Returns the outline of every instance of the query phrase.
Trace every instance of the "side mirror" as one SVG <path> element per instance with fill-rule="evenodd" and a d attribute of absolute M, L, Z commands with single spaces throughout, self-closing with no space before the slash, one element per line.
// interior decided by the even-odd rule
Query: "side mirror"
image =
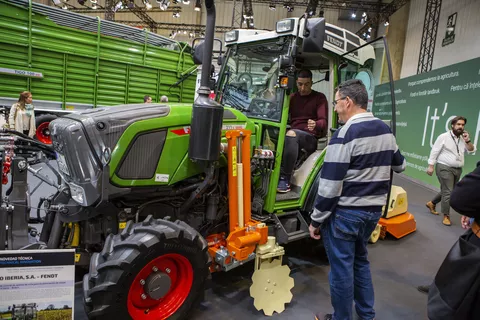
<path fill-rule="evenodd" d="M 279 57 L 281 58 L 280 59 L 279 63 L 280 65 L 280 69 L 287 69 L 293 66 L 294 64 L 293 57 L 288 55 L 283 55 Z"/>
<path fill-rule="evenodd" d="M 204 46 L 204 42 L 201 42 L 201 43 L 194 47 L 193 48 L 193 59 L 195 64 L 198 65 L 202 65 L 203 61 Z"/>
<path fill-rule="evenodd" d="M 225 56 L 221 55 L 220 54 L 217 58 L 217 65 L 221 66 L 224 62 L 225 58 Z"/>
<path fill-rule="evenodd" d="M 324 42 L 325 34 L 325 18 L 310 18 L 305 21 L 305 25 L 303 35 L 302 51 L 305 52 L 317 53 L 322 51 Z"/>
<path fill-rule="evenodd" d="M 324 82 L 325 81 L 327 81 L 328 83 L 330 76 L 330 71 L 326 71 L 325 74 Z"/>

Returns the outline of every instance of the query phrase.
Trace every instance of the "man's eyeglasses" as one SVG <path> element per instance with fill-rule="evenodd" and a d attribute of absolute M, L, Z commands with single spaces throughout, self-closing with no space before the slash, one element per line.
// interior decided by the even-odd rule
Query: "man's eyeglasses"
<path fill-rule="evenodd" d="M 333 101 L 333 106 L 336 106 L 338 102 L 338 101 L 346 99 L 348 97 L 344 97 L 340 98 L 336 100 Z"/>

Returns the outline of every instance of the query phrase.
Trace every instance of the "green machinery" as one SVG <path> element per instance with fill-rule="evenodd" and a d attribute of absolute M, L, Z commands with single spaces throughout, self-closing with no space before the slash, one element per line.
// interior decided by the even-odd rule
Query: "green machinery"
<path fill-rule="evenodd" d="M 7 238 L 7 249 L 36 248 L 75 248 L 77 265 L 88 269 L 83 282 L 86 313 L 93 319 L 188 319 L 188 314 L 201 299 L 206 279 L 210 273 L 228 271 L 251 261 L 256 261 L 251 291 L 255 307 L 269 315 L 283 310 L 292 297 L 293 280 L 280 258 L 286 253 L 280 245 L 306 238 L 319 180 L 327 139 L 318 140 L 318 151 L 299 159 L 293 179 L 292 192 L 280 195 L 276 192 L 288 119 L 289 95 L 295 88 L 295 73 L 300 68 L 308 68 L 314 71 L 315 89 L 324 92 L 331 102 L 336 84 L 349 78 L 361 78 L 367 86 L 374 111 L 378 100 L 384 117 L 394 105 L 394 94 L 374 98 L 374 89 L 382 75 L 389 79 L 383 86 L 391 86 L 388 50 L 384 37 L 373 43 L 367 43 L 349 31 L 325 23 L 324 18 L 292 18 L 279 21 L 274 31 L 234 30 L 225 35 L 226 50 L 216 89 L 216 100 L 210 99 L 210 75 L 215 16 L 214 0 L 204 2 L 207 14 L 207 27 L 205 40 L 194 48 L 194 61 L 202 66 L 201 84 L 194 104 L 178 103 L 126 104 L 68 114 L 51 122 L 49 128 L 53 144 L 46 145 L 10 130 L 4 130 L 1 137 L 4 163 L 10 157 L 13 184 L 0 209 L 0 226 L 0 238 Z M 44 223 L 38 242 L 31 244 L 27 236 L 33 232 L 25 218 L 25 206 L 29 204 L 27 171 L 55 187 L 56 192 L 38 204 L 47 214 L 38 214 L 36 221 Z M 32 166 L 32 158 L 48 163 L 52 160 L 57 162 L 56 180 L 47 179 Z M 333 130 L 339 126 L 336 116 L 330 106 L 328 126 Z M 122 103 L 134 101 L 123 98 Z"/>
<path fill-rule="evenodd" d="M 50 142 L 48 127 L 49 122 L 58 116 L 90 108 L 130 103 L 142 103 L 144 95 L 150 95 L 156 103 L 162 95 L 168 96 L 170 102 L 179 102 L 192 103 L 194 99 L 197 72 L 190 53 L 191 49 L 188 45 L 150 32 L 93 17 L 89 17 L 26 0 L 1 1 L 0 6 L 0 81 L 0 105 L 8 108 L 16 101 L 21 91 L 31 91 L 37 119 L 37 138 L 43 142 Z"/>

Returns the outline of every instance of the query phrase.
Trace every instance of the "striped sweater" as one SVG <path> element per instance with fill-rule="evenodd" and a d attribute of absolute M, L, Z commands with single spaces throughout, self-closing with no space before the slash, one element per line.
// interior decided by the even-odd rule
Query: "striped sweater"
<path fill-rule="evenodd" d="M 398 148 L 395 138 L 390 129 L 385 123 L 368 112 L 364 112 L 351 117 L 344 126 L 334 133 L 328 145 L 323 166 L 321 172 L 318 193 L 315 203 L 315 207 L 311 217 L 313 226 L 317 227 L 339 207 L 376 212 L 381 211 L 382 207 L 386 202 L 391 168 L 396 172 L 405 171 L 406 163 Z"/>

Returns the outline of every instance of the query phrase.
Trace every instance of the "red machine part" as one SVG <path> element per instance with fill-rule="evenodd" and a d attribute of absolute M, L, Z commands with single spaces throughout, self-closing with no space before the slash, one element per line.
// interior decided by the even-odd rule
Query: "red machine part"
<path fill-rule="evenodd" d="M 2 184 L 4 184 L 4 185 L 8 183 L 8 175 L 10 172 L 11 162 L 11 158 L 8 156 L 6 156 L 3 162 L 2 179 Z"/>

